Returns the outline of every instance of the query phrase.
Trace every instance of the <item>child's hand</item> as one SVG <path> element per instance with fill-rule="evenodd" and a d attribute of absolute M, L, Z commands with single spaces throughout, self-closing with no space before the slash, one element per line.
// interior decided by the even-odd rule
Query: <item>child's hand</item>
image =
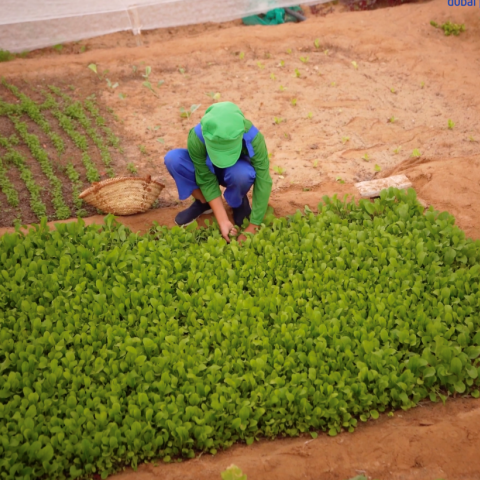
<path fill-rule="evenodd" d="M 223 237 L 227 242 L 228 243 L 230 243 L 230 236 L 236 236 L 238 232 L 230 220 L 227 219 L 219 225 L 221 233 Z"/>
<path fill-rule="evenodd" d="M 237 239 L 238 242 L 241 243 L 246 240 L 247 237 L 243 234 L 246 233 L 256 234 L 257 232 L 258 226 L 250 223 L 245 229 L 244 231 Z"/>

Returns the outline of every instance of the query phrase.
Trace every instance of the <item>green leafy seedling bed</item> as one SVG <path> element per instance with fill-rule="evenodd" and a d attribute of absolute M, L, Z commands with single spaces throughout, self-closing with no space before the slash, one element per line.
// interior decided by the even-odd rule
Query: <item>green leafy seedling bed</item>
<path fill-rule="evenodd" d="M 95 472 L 104 478 L 124 465 L 160 458 L 167 462 L 203 451 L 214 453 L 240 440 L 249 444 L 260 437 L 290 436 L 325 431 L 331 435 L 354 430 L 358 422 L 377 418 L 380 412 L 411 408 L 426 397 L 434 401 L 457 395 L 479 396 L 480 312 L 480 242 L 467 239 L 449 214 L 423 210 L 411 189 L 408 193 L 390 189 L 374 202 L 349 203 L 325 197 L 317 216 L 308 209 L 289 218 L 270 219 L 258 234 L 240 246 L 234 241 L 228 246 L 214 225 L 206 229 L 157 227 L 144 237 L 134 234 L 108 216 L 104 227 L 87 226 L 81 221 L 59 225 L 51 232 L 44 221 L 26 234 L 18 232 L 0 237 L 0 477 L 5 479 L 64 478 L 91 478 Z"/>

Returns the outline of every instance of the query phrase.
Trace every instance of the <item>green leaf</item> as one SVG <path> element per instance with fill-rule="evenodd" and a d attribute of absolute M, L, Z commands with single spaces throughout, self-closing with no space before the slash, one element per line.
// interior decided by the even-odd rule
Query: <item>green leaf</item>
<path fill-rule="evenodd" d="M 456 256 L 456 251 L 452 248 L 447 248 L 444 255 L 444 261 L 446 265 L 451 265 L 453 262 Z"/>
<path fill-rule="evenodd" d="M 461 381 L 456 381 L 454 385 L 455 389 L 458 393 L 464 393 L 466 389 L 466 388 L 465 384 Z"/>
<path fill-rule="evenodd" d="M 451 362 L 451 364 L 450 368 L 451 372 L 457 375 L 459 375 L 461 372 L 463 365 L 462 367 L 462 363 L 459 358 L 455 357 L 454 357 Z"/>
<path fill-rule="evenodd" d="M 53 458 L 54 452 L 53 448 L 52 448 L 51 444 L 48 444 L 38 452 L 37 457 L 42 463 L 44 462 L 48 462 Z"/>
<path fill-rule="evenodd" d="M 476 368 L 472 366 L 473 367 L 467 367 L 466 369 L 467 373 L 472 379 L 476 379 L 478 376 L 478 372 Z"/>
<path fill-rule="evenodd" d="M 26 271 L 22 268 L 19 268 L 16 272 L 14 277 L 17 282 L 21 282 L 25 276 L 26 275 Z"/>
<path fill-rule="evenodd" d="M 364 207 L 367 212 L 368 213 L 372 215 L 375 213 L 375 206 L 370 202 L 365 200 Z"/>
<path fill-rule="evenodd" d="M 113 287 L 112 289 L 112 293 L 118 298 L 122 298 L 124 296 L 124 292 L 121 288 L 117 287 Z"/>
<path fill-rule="evenodd" d="M 140 355 L 142 356 L 138 356 L 135 360 L 135 363 L 140 366 L 142 366 L 145 362 L 147 358 L 145 355 Z"/>
<path fill-rule="evenodd" d="M 467 354 L 470 359 L 476 359 L 479 355 L 480 357 L 480 346 L 470 346 L 465 349 L 465 353 Z"/>
<path fill-rule="evenodd" d="M 426 367 L 423 372 L 423 376 L 424 378 L 428 378 L 434 376 L 436 373 L 436 371 L 434 367 Z"/>

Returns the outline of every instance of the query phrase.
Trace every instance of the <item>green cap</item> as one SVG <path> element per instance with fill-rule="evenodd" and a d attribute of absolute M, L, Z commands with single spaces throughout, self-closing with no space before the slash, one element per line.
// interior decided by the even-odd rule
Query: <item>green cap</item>
<path fill-rule="evenodd" d="M 245 131 L 244 116 L 238 106 L 231 102 L 221 102 L 212 105 L 207 109 L 201 121 L 201 125 L 202 131 L 205 141 L 207 152 L 213 165 L 220 168 L 226 168 L 235 164 L 239 158 L 242 150 L 242 145 L 243 135 Z"/>

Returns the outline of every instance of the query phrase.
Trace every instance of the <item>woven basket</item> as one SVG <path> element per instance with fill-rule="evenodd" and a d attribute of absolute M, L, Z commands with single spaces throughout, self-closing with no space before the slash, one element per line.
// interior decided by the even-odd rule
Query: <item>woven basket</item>
<path fill-rule="evenodd" d="M 111 179 L 107 179 L 100 182 L 94 182 L 92 186 L 81 193 L 79 197 L 87 203 L 106 213 L 111 213 L 117 215 L 130 215 L 147 211 L 158 197 L 165 186 L 159 182 L 151 179 L 151 175 L 144 178 L 136 177 L 119 177 Z"/>

